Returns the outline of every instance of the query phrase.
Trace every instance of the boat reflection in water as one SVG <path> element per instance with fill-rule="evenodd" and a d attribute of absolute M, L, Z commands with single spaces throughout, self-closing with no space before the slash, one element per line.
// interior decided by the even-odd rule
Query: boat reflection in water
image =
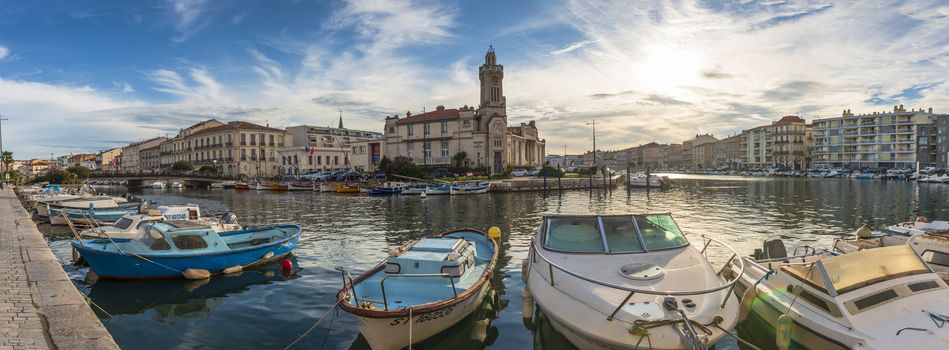
<path fill-rule="evenodd" d="M 498 318 L 501 308 L 500 299 L 492 281 L 486 296 L 479 307 L 466 318 L 453 326 L 426 340 L 413 345 L 413 349 L 449 349 L 456 350 L 483 349 L 492 345 L 498 336 L 498 329 L 491 325 L 492 321 Z M 361 332 L 350 347 L 350 350 L 370 350 L 371 348 Z"/>
<path fill-rule="evenodd" d="M 92 307 L 99 318 L 105 319 L 111 316 L 154 313 L 154 320 L 160 323 L 174 323 L 179 320 L 183 320 L 208 317 L 223 303 L 226 297 L 242 293 L 254 286 L 298 278 L 296 256 L 288 256 L 295 269 L 284 271 L 279 263 L 269 263 L 245 270 L 239 273 L 230 275 L 217 275 L 205 280 L 186 280 L 178 279 L 156 280 L 113 280 L 105 279 L 96 281 L 89 288 L 88 297 L 99 307 L 105 310 L 108 315 L 96 307 Z"/>

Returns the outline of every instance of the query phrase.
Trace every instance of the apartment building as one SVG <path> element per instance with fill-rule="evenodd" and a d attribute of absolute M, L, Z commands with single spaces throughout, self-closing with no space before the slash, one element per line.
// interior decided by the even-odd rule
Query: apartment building
<path fill-rule="evenodd" d="M 169 140 L 165 137 L 157 137 L 146 140 L 132 143 L 122 148 L 122 154 L 120 166 L 120 171 L 124 173 L 142 173 L 143 170 L 140 150 L 151 148 Z"/>
<path fill-rule="evenodd" d="M 932 135 L 932 109 L 906 110 L 900 104 L 889 111 L 855 115 L 849 109 L 844 111 L 840 117 L 817 119 L 813 121 L 814 147 L 814 165 L 818 167 L 836 167 L 853 169 L 870 168 L 892 168 L 896 167 L 915 168 L 917 160 L 924 161 L 928 164 L 938 164 L 938 146 L 935 153 L 931 153 L 929 145 Z M 920 153 L 919 142 L 924 142 L 927 147 L 921 158 Z M 938 129 L 936 129 L 937 140 L 938 144 Z"/>
<path fill-rule="evenodd" d="M 185 161 L 192 163 L 196 167 L 209 166 L 217 169 L 218 173 L 226 176 L 252 178 L 260 177 L 265 178 L 284 174 L 278 149 L 283 148 L 292 142 L 292 137 L 283 130 L 241 121 L 234 121 L 225 124 L 215 120 L 209 120 L 181 130 L 178 135 L 161 146 L 160 161 L 163 168 L 170 166 L 176 162 Z"/>
<path fill-rule="evenodd" d="M 808 165 L 806 160 L 807 148 L 807 128 L 805 120 L 797 116 L 785 116 L 769 125 L 760 126 L 743 132 L 744 139 L 741 144 L 740 149 L 743 159 L 742 168 L 757 168 L 776 167 L 800 170 L 806 169 Z"/>

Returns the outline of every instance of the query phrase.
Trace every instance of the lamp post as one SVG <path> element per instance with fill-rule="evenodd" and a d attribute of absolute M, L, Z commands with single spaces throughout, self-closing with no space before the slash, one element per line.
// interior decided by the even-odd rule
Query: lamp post
<path fill-rule="evenodd" d="M 1 158 L 3 154 L 2 139 L 2 121 L 6 120 L 10 120 L 6 118 L 2 118 L 2 115 L 0 115 L 0 156 Z M 1 160 L 3 163 L 3 170 L 5 173 L 8 169 L 7 170 L 7 165 L 5 161 L 5 157 Z"/>
<path fill-rule="evenodd" d="M 596 146 L 596 137 L 595 126 L 597 123 L 594 119 L 593 121 L 586 123 L 586 125 L 590 125 L 592 126 L 593 136 L 593 166 L 595 167 L 597 163 L 596 152 L 597 151 Z"/>

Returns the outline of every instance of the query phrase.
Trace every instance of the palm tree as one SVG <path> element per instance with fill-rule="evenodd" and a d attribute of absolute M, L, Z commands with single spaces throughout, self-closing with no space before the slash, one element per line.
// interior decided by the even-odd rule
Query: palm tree
<path fill-rule="evenodd" d="M 4 167 L 4 169 L 3 167 L 4 172 L 9 170 L 10 165 L 12 164 L 14 160 L 12 151 L 3 151 L 1 156 L 0 157 L 0 162 L 1 160 Z"/>

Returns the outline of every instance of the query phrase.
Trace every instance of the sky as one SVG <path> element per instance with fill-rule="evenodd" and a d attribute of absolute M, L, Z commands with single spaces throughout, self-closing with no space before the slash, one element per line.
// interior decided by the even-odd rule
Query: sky
<path fill-rule="evenodd" d="M 550 153 L 580 153 L 591 149 L 593 132 L 587 122 L 597 120 L 597 146 L 601 149 L 619 149 L 650 142 L 676 143 L 703 132 L 723 138 L 791 114 L 808 119 L 833 117 L 846 108 L 858 113 L 892 110 L 893 105 L 949 112 L 949 1 L 598 1 L 580 0 L 503 1 L 297 0 L 18 1 L 0 0 L 0 115 L 4 150 L 12 150 L 17 159 L 103 150 L 156 136 L 174 136 L 178 130 L 205 119 L 249 121 L 281 128 L 301 124 L 334 126 L 341 112 L 347 127 L 381 132 L 387 115 L 479 104 L 478 69 L 490 44 L 505 69 L 504 89 L 510 125 L 535 120 Z"/>

